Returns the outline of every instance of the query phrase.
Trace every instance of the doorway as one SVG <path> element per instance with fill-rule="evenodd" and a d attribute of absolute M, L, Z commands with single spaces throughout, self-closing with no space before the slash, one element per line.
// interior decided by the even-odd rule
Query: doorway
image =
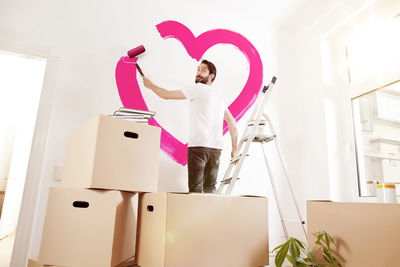
<path fill-rule="evenodd" d="M 43 83 L 47 60 L 43 58 L 11 53 L 0 51 L 0 240 L 7 240 L 7 243 L 10 248 L 10 259 L 13 245 L 12 239 L 17 226 L 19 214 L 25 182 L 27 169 L 32 145 L 32 141 Z"/>

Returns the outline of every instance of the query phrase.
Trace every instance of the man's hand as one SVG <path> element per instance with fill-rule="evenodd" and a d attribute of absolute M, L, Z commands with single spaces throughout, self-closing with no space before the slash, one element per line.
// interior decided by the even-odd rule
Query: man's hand
<path fill-rule="evenodd" d="M 152 90 L 154 88 L 154 84 L 147 78 L 144 76 L 142 76 L 143 80 L 143 83 L 145 87 Z"/>
<path fill-rule="evenodd" d="M 181 90 L 177 90 L 169 91 L 163 88 L 159 87 L 152 83 L 149 79 L 144 76 L 141 76 L 143 80 L 143 85 L 147 88 L 151 90 L 160 97 L 164 99 L 186 99 L 186 97 L 182 91 Z"/>
<path fill-rule="evenodd" d="M 236 147 L 232 147 L 231 156 L 232 159 L 235 155 L 237 148 Z"/>

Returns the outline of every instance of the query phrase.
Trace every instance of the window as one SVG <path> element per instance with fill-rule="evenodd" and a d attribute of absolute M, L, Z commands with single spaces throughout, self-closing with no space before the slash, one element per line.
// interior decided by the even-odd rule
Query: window
<path fill-rule="evenodd" d="M 387 182 L 400 184 L 400 80 L 353 99 L 352 101 L 354 129 L 356 146 L 357 165 L 360 196 L 372 196 L 376 195 L 375 189 L 377 183 Z M 400 194 L 400 187 L 396 189 Z"/>

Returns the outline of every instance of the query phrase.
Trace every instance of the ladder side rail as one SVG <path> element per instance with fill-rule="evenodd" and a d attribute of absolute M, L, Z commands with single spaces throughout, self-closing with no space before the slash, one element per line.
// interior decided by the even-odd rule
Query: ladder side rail
<path fill-rule="evenodd" d="M 239 164 L 240 159 L 239 161 L 234 164 L 231 162 L 228 167 L 224 175 L 219 187 L 217 191 L 217 193 L 221 194 L 223 190 L 225 185 L 222 181 L 229 178 L 231 172 L 234 166 Z M 256 101 L 254 105 L 254 108 L 252 112 L 251 117 L 253 117 L 258 108 L 258 107 L 260 103 L 260 97 L 259 97 L 262 92 L 262 90 L 260 87 L 260 92 L 257 97 Z M 242 147 L 245 142 L 243 139 L 240 139 L 238 147 L 234 155 L 234 158 L 240 155 Z M 246 135 L 249 129 L 249 127 L 245 127 L 245 129 L 243 133 L 243 136 L 247 136 Z M 243 153 L 242 152 L 242 157 L 243 155 L 245 156 L 247 154 Z"/>
<path fill-rule="evenodd" d="M 267 91 L 265 91 L 264 93 L 263 91 L 262 102 L 257 113 L 255 121 L 254 120 L 253 130 L 250 135 L 250 136 L 246 137 L 252 141 L 254 138 L 258 129 L 261 119 L 264 115 L 264 108 L 267 103 L 267 101 L 269 98 L 269 92 L 267 95 Z M 270 92 L 271 91 L 274 84 L 270 84 L 268 87 Z"/>
<path fill-rule="evenodd" d="M 233 189 L 235 183 L 238 178 L 239 173 L 243 164 L 245 158 L 250 146 L 251 142 L 246 142 L 245 148 L 241 158 L 239 160 L 231 178 L 231 180 L 229 184 L 225 194 L 228 195 L 230 195 Z"/>
<path fill-rule="evenodd" d="M 244 151 L 240 151 L 242 147 L 243 144 L 246 143 L 245 147 L 250 146 L 246 144 L 250 141 L 249 140 L 243 141 L 245 140 L 241 139 L 239 147 L 234 156 L 234 158 L 240 155 L 241 155 L 239 159 L 234 163 L 233 164 L 232 159 L 225 173 L 223 178 L 217 191 L 218 194 L 222 194 L 224 188 L 227 184 L 223 183 L 224 180 L 229 179 L 229 176 L 234 168 L 234 172 L 231 178 L 230 184 L 229 185 L 236 182 L 239 172 L 243 163 L 244 159 L 247 155 L 247 153 L 248 149 L 244 149 Z M 224 193 L 229 195 L 232 190 L 231 188 L 230 190 L 228 194 L 229 189 Z M 249 127 L 246 127 L 246 128 L 244 132 L 244 137 L 245 135 Z"/>
<path fill-rule="evenodd" d="M 273 86 L 275 83 L 277 79 L 274 75 L 271 81 L 268 85 L 263 87 L 258 95 L 252 112 L 249 121 L 253 120 L 257 118 L 263 114 L 264 106 L 266 102 L 266 98 L 267 94 L 266 93 L 271 91 Z M 244 143 L 242 138 L 239 144 L 237 151 L 237 153 L 240 153 L 242 146 Z M 248 134 L 248 131 L 250 131 L 250 127 L 247 126 L 242 136 L 245 138 Z M 256 119 L 257 124 L 253 124 L 258 126 L 259 122 L 259 120 L 257 121 Z M 255 134 L 256 130 L 257 129 L 253 129 Z M 261 109 L 260 107 L 261 104 Z M 252 127 L 255 128 L 257 127 Z M 251 141 L 253 140 L 252 138 Z"/>
<path fill-rule="evenodd" d="M 230 194 L 237 179 L 244 160 L 244 159 L 247 155 L 247 153 L 248 149 L 244 149 L 244 151 L 240 152 L 237 151 L 234 156 L 234 158 L 240 155 L 239 159 L 235 163 L 231 161 L 227 169 L 223 178 L 217 191 L 218 194 L 222 194 L 224 187 L 228 184 L 226 184 L 222 182 L 229 178 L 229 176 L 234 168 L 234 172 L 231 178 L 229 185 L 233 184 L 231 189 L 228 188 L 225 194 Z M 250 140 L 243 141 L 243 139 L 242 138 L 241 143 L 246 143 L 246 146 L 245 147 L 251 146 L 248 143 L 252 143 L 248 141 Z"/>
<path fill-rule="evenodd" d="M 230 163 L 221 181 L 220 185 L 217 191 L 217 193 L 221 193 L 224 186 L 224 183 L 222 181 L 223 181 L 229 177 L 232 170 L 234 166 L 234 164 Z"/>
<path fill-rule="evenodd" d="M 237 151 L 234 156 L 235 159 L 236 157 L 236 163 L 235 161 L 234 163 L 232 158 L 231 161 L 225 173 L 223 178 L 217 191 L 218 194 L 222 194 L 224 188 L 227 184 L 224 183 L 225 180 L 228 179 L 233 169 L 234 169 L 234 172 L 231 178 L 230 184 L 235 183 L 239 174 L 239 172 L 243 163 L 244 159 L 247 155 L 248 148 L 247 151 L 245 148 L 244 152 L 239 152 Z M 241 140 L 241 144 L 246 143 L 246 147 L 249 140 L 245 141 Z M 230 194 L 230 192 L 226 191 L 225 194 Z M 239 156 L 239 160 L 237 160 L 238 155 Z"/>
<path fill-rule="evenodd" d="M 264 86 L 262 93 L 262 101 L 260 105 L 260 107 L 256 107 L 259 109 L 254 113 L 256 113 L 256 117 L 255 119 L 253 132 L 254 134 L 251 138 L 251 140 L 253 140 L 258 127 L 262 117 L 265 115 L 264 110 L 268 100 L 271 92 L 274 86 L 276 81 L 276 77 L 274 76 L 268 86 Z"/>
<path fill-rule="evenodd" d="M 274 83 L 271 82 L 268 86 L 268 87 L 263 89 L 262 94 L 260 97 L 262 100 L 260 105 L 258 100 L 257 103 L 257 109 L 254 109 L 253 112 L 252 117 L 255 113 L 256 115 L 256 119 L 252 128 L 251 131 L 250 135 L 247 135 L 247 139 L 245 143 L 244 149 L 241 151 L 242 155 L 242 156 L 239 160 L 238 165 L 235 170 L 232 176 L 230 183 L 226 192 L 227 195 L 230 195 L 233 189 L 235 183 L 237 179 L 243 163 L 244 159 L 246 156 L 250 147 L 250 145 L 255 136 L 258 129 L 260 120 L 264 113 L 263 111 L 268 99 L 269 94 L 266 93 L 268 88 L 272 90 Z M 245 131 L 244 137 L 242 138 L 246 138 L 246 134 L 247 130 L 251 128 L 247 125 L 247 129 Z M 275 76 L 272 81 L 276 80 Z"/>
<path fill-rule="evenodd" d="M 282 210 L 280 202 L 277 196 L 277 190 L 274 179 L 272 173 L 272 171 L 267 159 L 263 144 L 261 142 L 261 145 L 262 151 L 267 168 L 267 170 L 272 189 L 277 207 L 281 223 L 284 232 L 285 238 L 285 240 L 288 241 L 288 233 L 285 222 L 284 222 Z"/>
<path fill-rule="evenodd" d="M 232 176 L 226 192 L 227 195 L 230 195 L 233 189 L 235 183 L 237 179 L 243 163 L 244 159 L 246 156 L 248 152 L 253 139 L 259 126 L 259 123 L 255 124 L 254 123 L 254 127 L 252 127 L 251 133 L 247 136 L 247 140 L 242 144 L 246 144 L 245 145 L 242 151 L 241 150 L 242 155 L 238 162 L 234 172 Z M 259 122 L 260 118 L 260 114 L 258 111 L 257 116 Z M 249 125 L 245 126 L 249 129 L 250 129 Z M 243 138 L 246 138 L 245 134 Z M 262 96 L 265 97 L 265 95 Z M 245 133 L 247 132 L 246 130 Z"/>
<path fill-rule="evenodd" d="M 252 112 L 250 118 L 250 120 L 254 120 L 253 119 L 256 115 L 258 111 L 259 107 L 259 106 L 264 95 L 261 89 L 260 88 L 260 92 L 258 96 Z M 238 148 L 235 155 L 234 156 L 240 155 L 238 154 L 242 152 L 240 152 L 242 147 L 245 142 L 242 137 L 242 139 L 239 142 Z M 250 131 L 250 127 L 248 127 L 246 126 L 244 131 L 242 135 L 244 137 L 246 137 L 247 136 L 249 131 Z"/>
<path fill-rule="evenodd" d="M 287 168 L 287 166 L 280 149 L 279 140 L 277 136 L 274 128 L 269 117 L 265 114 L 263 114 L 269 124 L 271 132 L 272 135 L 275 136 L 274 141 L 275 146 L 282 166 L 284 173 L 285 178 L 290 190 L 296 209 L 298 217 L 300 220 L 304 234 L 307 239 L 307 234 L 300 211 L 298 204 L 297 198 L 296 198 L 289 174 Z"/>
<path fill-rule="evenodd" d="M 250 119 L 248 120 L 253 120 L 255 118 L 258 111 L 259 110 L 259 106 L 261 102 L 261 100 L 265 92 L 264 92 L 263 88 L 260 88 L 260 91 L 257 97 L 256 102 L 254 105 L 252 112 L 250 116 Z"/>
<path fill-rule="evenodd" d="M 268 85 L 263 87 L 261 92 L 260 92 L 253 110 L 250 117 L 250 120 L 254 120 L 254 119 L 259 111 L 260 110 L 259 107 L 261 100 L 262 96 L 259 95 L 262 94 L 263 94 L 264 97 L 269 88 L 271 92 L 272 88 L 272 86 L 276 84 L 275 83 L 277 79 L 274 75 L 271 81 Z M 260 109 L 263 110 L 263 109 L 264 108 Z"/>

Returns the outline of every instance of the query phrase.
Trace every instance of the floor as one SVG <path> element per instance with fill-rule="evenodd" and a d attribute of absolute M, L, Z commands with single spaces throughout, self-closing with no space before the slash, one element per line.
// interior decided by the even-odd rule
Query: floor
<path fill-rule="evenodd" d="M 13 233 L 8 236 L 0 240 L 0 267 L 9 267 L 10 264 L 13 247 L 15 237 L 15 233 Z M 266 267 L 273 267 L 275 266 L 274 261 L 274 257 L 275 256 L 271 255 L 270 260 L 270 265 Z M 137 266 L 133 264 L 129 264 L 127 265 L 123 265 L 124 267 L 128 266 L 130 267 Z"/>
<path fill-rule="evenodd" d="M 15 237 L 15 233 L 13 233 L 8 236 L 0 240 L 0 267 L 9 267 L 10 264 L 13 247 Z"/>

